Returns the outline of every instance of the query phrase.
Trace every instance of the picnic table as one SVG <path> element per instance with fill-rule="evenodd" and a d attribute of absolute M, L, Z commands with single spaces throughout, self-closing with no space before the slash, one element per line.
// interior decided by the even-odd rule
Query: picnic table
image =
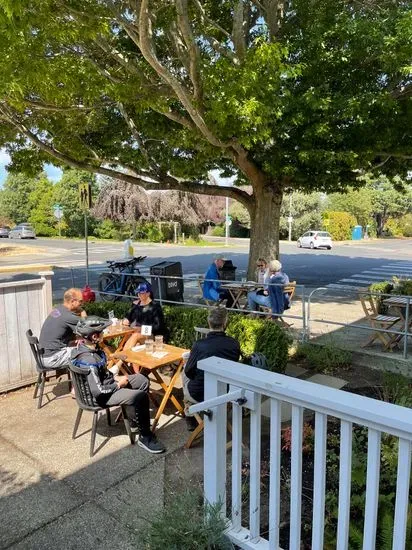
<path fill-rule="evenodd" d="M 152 428 L 154 431 L 169 400 L 172 402 L 178 413 L 183 414 L 184 409 L 182 405 L 172 393 L 175 386 L 182 372 L 184 362 L 182 354 L 190 350 L 166 344 L 163 344 L 163 350 L 151 353 L 146 353 L 144 346 L 139 346 L 123 351 L 124 360 L 149 371 L 149 379 L 153 380 L 159 384 L 164 393 L 162 400 L 157 410 Z M 173 373 L 168 384 L 159 372 L 161 368 L 169 365 L 173 368 Z"/>
<path fill-rule="evenodd" d="M 99 344 L 101 349 L 104 351 L 107 357 L 107 368 L 112 367 L 115 359 L 112 355 L 122 352 L 127 341 L 132 334 L 140 333 L 140 327 L 133 327 L 122 325 L 113 325 L 106 328 L 102 334 Z M 109 345 L 110 341 L 121 336 L 121 340 L 115 348 Z M 144 342 L 146 337 L 140 334 L 139 342 Z"/>

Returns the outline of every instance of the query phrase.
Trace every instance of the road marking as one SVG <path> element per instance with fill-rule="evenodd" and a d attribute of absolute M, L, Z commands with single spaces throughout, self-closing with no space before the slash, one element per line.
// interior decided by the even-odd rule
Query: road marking
<path fill-rule="evenodd" d="M 327 285 L 328 288 L 336 289 L 340 288 L 345 289 L 358 289 L 366 287 L 362 287 L 349 285 L 345 283 L 356 283 L 364 285 L 368 285 L 383 281 L 392 279 L 393 276 L 404 277 L 412 277 L 412 262 L 403 262 L 401 263 L 387 264 L 357 273 L 347 278 L 342 278 L 336 283 L 332 283 Z"/>

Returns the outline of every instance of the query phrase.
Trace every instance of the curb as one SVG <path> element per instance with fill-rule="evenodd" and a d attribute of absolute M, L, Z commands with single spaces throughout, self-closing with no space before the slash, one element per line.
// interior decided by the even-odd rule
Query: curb
<path fill-rule="evenodd" d="M 29 272 L 34 270 L 43 271 L 48 271 L 53 270 L 54 265 L 48 264 L 29 264 L 27 265 L 16 265 L 4 266 L 0 267 L 0 273 L 4 273 L 15 272 L 20 273 Z"/>

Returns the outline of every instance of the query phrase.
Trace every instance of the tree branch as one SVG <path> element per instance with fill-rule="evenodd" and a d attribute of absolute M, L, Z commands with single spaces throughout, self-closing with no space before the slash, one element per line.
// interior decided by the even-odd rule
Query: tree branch
<path fill-rule="evenodd" d="M 245 34 L 245 25 L 244 10 L 245 8 L 243 0 L 237 0 L 237 1 L 234 7 L 233 16 L 233 25 L 232 38 L 235 49 L 238 59 L 242 61 L 244 59 L 246 50 Z"/>
<path fill-rule="evenodd" d="M 197 108 L 193 104 L 190 95 L 179 82 L 159 61 L 155 53 L 152 38 L 152 31 L 149 6 L 149 0 L 142 0 L 141 5 L 139 25 L 139 31 L 140 41 L 139 46 L 142 53 L 146 60 L 165 82 L 169 84 L 195 124 L 205 138 L 213 145 L 223 149 L 231 146 L 219 140 L 209 129 Z"/>
<path fill-rule="evenodd" d="M 119 103 L 118 106 L 120 112 L 131 132 L 138 145 L 140 150 L 148 163 L 149 163 L 149 158 L 147 150 L 144 145 L 143 141 L 138 131 L 135 123 L 131 117 L 128 114 L 122 103 Z"/>
<path fill-rule="evenodd" d="M 79 104 L 80 105 L 66 106 L 59 106 L 47 103 L 40 101 L 34 101 L 27 98 L 24 98 L 25 103 L 29 105 L 32 109 L 37 110 L 41 110 L 53 112 L 63 112 L 78 111 L 87 112 L 106 107 L 115 104 L 115 102 L 108 102 L 97 105 L 90 106 L 90 107 Z"/>
<path fill-rule="evenodd" d="M 188 17 L 188 5 L 187 0 L 176 0 L 177 17 L 179 28 L 181 32 L 188 52 L 189 60 L 189 74 L 193 86 L 194 98 L 200 103 L 202 99 L 202 90 L 200 72 L 200 52 L 193 35 L 192 29 Z"/>
<path fill-rule="evenodd" d="M 155 174 L 152 172 L 145 172 L 139 175 L 133 169 L 134 175 L 133 175 L 99 165 L 92 164 L 74 159 L 58 150 L 51 145 L 43 141 L 20 121 L 15 116 L 4 102 L 0 102 L 0 111 L 9 123 L 13 125 L 16 129 L 24 135 L 37 147 L 42 151 L 47 153 L 62 163 L 77 169 L 108 176 L 129 183 L 138 185 L 147 190 L 176 190 L 198 194 L 202 194 L 220 196 L 227 196 L 241 202 L 245 207 L 249 209 L 253 208 L 253 196 L 248 193 L 237 188 L 212 185 L 208 185 L 200 182 L 180 180 L 168 174 Z M 109 160 L 107 162 L 113 163 L 113 161 Z"/>

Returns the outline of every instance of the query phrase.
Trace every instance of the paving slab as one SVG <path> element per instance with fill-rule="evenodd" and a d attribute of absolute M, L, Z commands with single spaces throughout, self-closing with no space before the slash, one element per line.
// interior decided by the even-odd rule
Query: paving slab
<path fill-rule="evenodd" d="M 348 383 L 347 381 L 337 377 L 321 374 L 316 374 L 306 379 L 306 381 L 315 383 L 319 384 L 336 389 L 340 389 Z"/>
<path fill-rule="evenodd" d="M 69 550 L 112 550 L 116 549 L 129 550 L 139 550 L 145 548 L 138 535 L 127 528 L 98 505 L 88 502 L 72 512 L 61 517 L 55 521 L 32 533 L 19 543 L 10 546 L 10 550 L 31 550 L 35 549 L 48 550 L 64 549 Z"/>
<path fill-rule="evenodd" d="M 288 364 L 285 370 L 285 374 L 292 377 L 297 378 L 301 377 L 307 373 L 307 369 L 304 368 L 297 365 L 292 364 Z"/>
<path fill-rule="evenodd" d="M 165 457 L 163 456 L 145 468 L 124 480 L 115 486 L 110 488 L 97 498 L 96 503 L 103 508 L 113 518 L 130 529 L 137 532 L 148 527 L 151 520 L 161 514 L 164 506 L 164 493 Z"/>
<path fill-rule="evenodd" d="M 0 438 L 0 516 L 1 520 L 0 539 L 0 548 L 7 548 L 12 544 L 19 541 L 27 535 L 76 508 L 84 502 L 84 498 L 79 494 L 75 493 L 67 484 L 57 480 L 51 475 L 42 470 L 36 462 L 5 440 Z"/>

